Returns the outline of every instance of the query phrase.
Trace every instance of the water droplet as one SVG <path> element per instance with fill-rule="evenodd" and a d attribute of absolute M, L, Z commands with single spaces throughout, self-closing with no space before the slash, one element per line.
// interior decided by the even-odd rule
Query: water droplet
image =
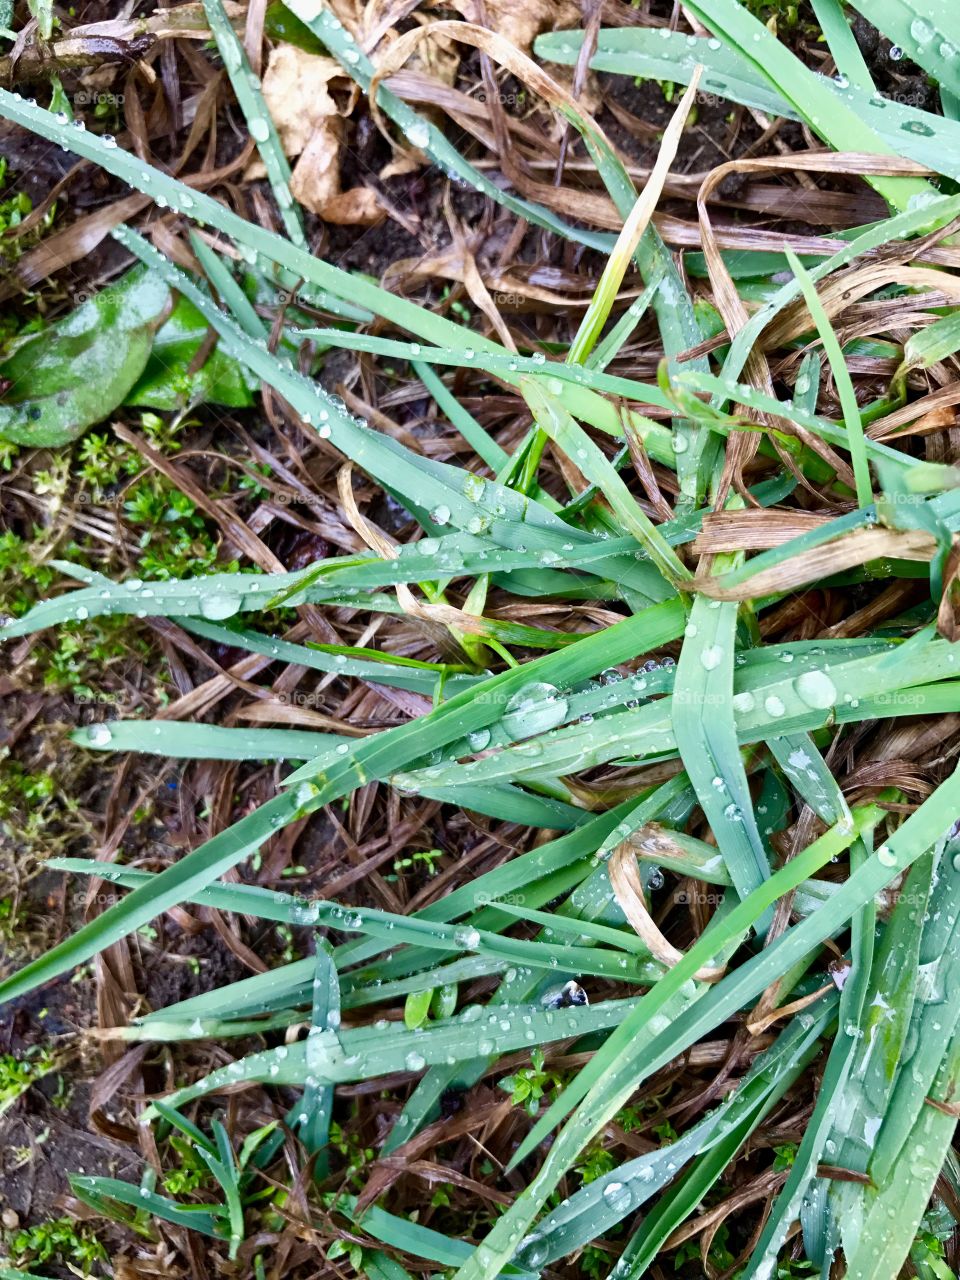
<path fill-rule="evenodd" d="M 467 734 L 467 741 L 472 751 L 478 752 L 484 750 L 489 744 L 491 737 L 491 731 L 487 728 L 482 728 L 473 731 Z"/>
<path fill-rule="evenodd" d="M 534 682 L 520 690 L 507 701 L 502 721 L 503 727 L 510 737 L 516 739 L 530 736 L 548 731 L 563 722 L 567 713 L 567 702 L 555 686 L 541 682 Z"/>
<path fill-rule="evenodd" d="M 450 508 L 444 505 L 440 505 L 431 512 L 431 518 L 434 523 L 440 526 L 448 524 L 451 518 L 451 513 Z"/>
<path fill-rule="evenodd" d="M 481 943 L 481 935 L 477 929 L 470 927 L 463 927 L 454 930 L 453 937 L 455 944 L 465 949 L 470 950 L 475 949 Z"/>
<path fill-rule="evenodd" d="M 293 797 L 298 808 L 302 808 L 310 802 L 319 791 L 311 782 L 304 782 L 297 787 Z"/>
<path fill-rule="evenodd" d="M 424 148 L 429 144 L 430 138 L 429 126 L 424 122 L 418 120 L 410 126 L 407 132 L 407 137 L 411 144 L 418 148 Z"/>
<path fill-rule="evenodd" d="M 603 1200 L 611 1210 L 619 1214 L 624 1214 L 629 1211 L 632 1203 L 632 1198 L 628 1188 L 624 1183 L 617 1181 L 611 1181 L 602 1190 Z"/>
<path fill-rule="evenodd" d="M 108 727 L 102 723 L 90 726 L 87 736 L 89 743 L 94 746 L 101 747 L 108 745 L 112 740 L 113 735 Z"/>
<path fill-rule="evenodd" d="M 518 1252 L 518 1258 L 524 1267 L 539 1270 L 544 1264 L 548 1257 L 548 1249 L 545 1241 L 537 1232 L 529 1236 Z"/>
<path fill-rule="evenodd" d="M 764 705 L 767 714 L 773 717 L 778 717 L 783 715 L 785 710 L 784 704 L 778 696 L 774 695 L 770 695 L 765 698 Z"/>
<path fill-rule="evenodd" d="M 935 133 L 935 129 L 919 120 L 909 120 L 901 124 L 901 129 L 917 136 L 932 137 Z"/>
<path fill-rule="evenodd" d="M 910 25 L 910 36 L 920 45 L 924 45 L 934 38 L 936 34 L 936 30 L 930 22 L 921 17 L 917 17 Z"/>
<path fill-rule="evenodd" d="M 794 686 L 798 695 L 805 704 L 812 709 L 825 710 L 835 705 L 837 698 L 837 690 L 831 679 L 824 671 L 812 670 L 803 673 L 794 681 Z"/>
<path fill-rule="evenodd" d="M 426 1061 L 422 1054 L 415 1051 L 410 1051 L 405 1058 L 405 1063 L 408 1070 L 413 1071 L 420 1071 L 425 1067 Z"/>
<path fill-rule="evenodd" d="M 895 867 L 897 864 L 897 857 L 893 850 L 886 844 L 881 844 L 876 851 L 876 855 L 879 862 L 886 867 Z"/>
<path fill-rule="evenodd" d="M 242 598 L 236 595 L 215 592 L 201 598 L 199 606 L 201 615 L 208 620 L 221 620 L 231 617 L 239 611 L 242 604 Z"/>
<path fill-rule="evenodd" d="M 720 646 L 712 645 L 704 648 L 700 656 L 701 665 L 708 671 L 716 668 L 721 662 L 723 658 L 723 650 Z"/>

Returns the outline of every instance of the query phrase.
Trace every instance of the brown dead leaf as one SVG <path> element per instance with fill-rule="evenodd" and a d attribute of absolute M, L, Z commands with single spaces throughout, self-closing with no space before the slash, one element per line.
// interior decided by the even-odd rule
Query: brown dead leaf
<path fill-rule="evenodd" d="M 290 186 L 293 196 L 306 208 L 319 214 L 329 202 L 340 194 L 339 154 L 340 140 L 338 128 L 335 119 L 329 118 L 318 125 L 303 151 L 292 173 Z"/>
<path fill-rule="evenodd" d="M 280 44 L 271 51 L 263 82 L 263 95 L 286 155 L 292 159 L 304 152 L 317 131 L 338 115 L 337 105 L 328 90 L 329 83 L 343 74 L 335 59 L 307 53 L 289 44 Z"/>
<path fill-rule="evenodd" d="M 653 920 L 647 909 L 644 890 L 634 847 L 628 840 L 615 847 L 607 864 L 610 884 L 617 902 L 630 924 L 654 957 L 668 968 L 672 968 L 683 959 L 683 954 L 668 941 Z M 725 967 L 708 966 L 700 967 L 693 976 L 697 981 L 712 982 L 719 980 L 725 972 Z"/>
<path fill-rule="evenodd" d="M 272 51 L 263 82 L 264 98 L 278 132 L 285 154 L 291 158 L 299 157 L 291 175 L 291 193 L 303 207 L 336 224 L 370 226 L 382 220 L 386 212 L 376 191 L 365 186 L 341 192 L 339 158 L 341 139 L 338 107 L 328 88 L 331 81 L 342 76 L 339 64 L 333 59 L 303 52 L 291 45 L 281 44 Z M 247 170 L 247 177 L 261 177 L 264 172 L 261 162 L 255 161 Z"/>
<path fill-rule="evenodd" d="M 780 545 L 830 521 L 833 517 L 829 513 L 769 508 L 763 509 L 730 510 L 708 513 L 704 518 L 702 528 L 693 544 L 695 554 L 700 555 L 739 550 L 766 550 Z"/>
<path fill-rule="evenodd" d="M 426 42 L 412 59 L 410 65 L 412 70 L 420 70 L 447 86 L 453 86 L 456 81 L 461 59 L 455 42 L 448 38 L 442 38 L 437 40 Z M 415 13 L 411 16 L 423 26 L 433 20 L 426 14 Z"/>
<path fill-rule="evenodd" d="M 340 225 L 372 226 L 383 220 L 386 215 L 379 193 L 371 187 L 356 187 L 329 198 L 321 209 L 317 210 L 326 221 Z"/>
<path fill-rule="evenodd" d="M 876 526 L 857 530 L 797 555 L 785 563 L 759 571 L 733 586 L 725 584 L 723 579 L 700 574 L 691 584 L 692 588 L 714 599 L 725 600 L 749 600 L 775 594 L 780 595 L 850 569 L 869 560 L 887 557 L 927 562 L 932 559 L 938 547 L 932 535 L 920 530 L 900 530 Z"/>
<path fill-rule="evenodd" d="M 484 7 L 487 26 L 521 51 L 529 53 L 535 37 L 544 31 L 578 27 L 581 18 L 579 6 L 569 0 L 509 0 L 485 0 Z M 468 21 L 482 23 L 478 0 L 452 0 L 451 7 L 459 11 Z"/>

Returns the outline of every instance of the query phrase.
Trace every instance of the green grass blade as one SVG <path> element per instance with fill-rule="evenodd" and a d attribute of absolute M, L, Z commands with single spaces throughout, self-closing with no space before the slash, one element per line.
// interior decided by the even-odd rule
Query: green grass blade
<path fill-rule="evenodd" d="M 847 446 L 852 458 L 859 505 L 864 508 L 872 503 L 873 497 L 863 426 L 855 390 L 839 342 L 810 277 L 793 252 L 787 247 L 786 253 L 818 332 L 832 372 L 841 402 L 848 442 Z"/>

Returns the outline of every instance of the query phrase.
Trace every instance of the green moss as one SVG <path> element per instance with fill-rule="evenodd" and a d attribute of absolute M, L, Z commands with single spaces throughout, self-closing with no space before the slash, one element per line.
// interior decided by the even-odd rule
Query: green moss
<path fill-rule="evenodd" d="M 5 1242 L 14 1266 L 24 1267 L 53 1262 L 75 1268 L 83 1275 L 90 1275 L 96 1263 L 107 1261 L 107 1252 L 88 1226 L 73 1222 L 70 1218 L 63 1217 L 31 1227 L 6 1233 Z"/>

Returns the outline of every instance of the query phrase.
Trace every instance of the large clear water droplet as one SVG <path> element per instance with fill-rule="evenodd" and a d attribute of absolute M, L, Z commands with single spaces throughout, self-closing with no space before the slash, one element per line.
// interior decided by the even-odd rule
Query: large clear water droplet
<path fill-rule="evenodd" d="M 837 698 L 837 691 L 833 682 L 825 672 L 817 670 L 811 670 L 801 674 L 797 679 L 794 686 L 798 695 L 805 704 L 812 709 L 825 710 L 835 705 Z"/>
<path fill-rule="evenodd" d="M 617 1181 L 612 1181 L 603 1188 L 602 1195 L 604 1201 L 610 1209 L 617 1213 L 627 1213 L 631 1207 L 632 1199 L 629 1190 L 624 1183 Z"/>
<path fill-rule="evenodd" d="M 534 682 L 520 690 L 507 701 L 502 721 L 503 727 L 512 738 L 519 739 L 548 731 L 563 722 L 567 713 L 567 702 L 555 686 L 542 682 Z"/>
<path fill-rule="evenodd" d="M 215 592 L 211 595 L 202 597 L 200 603 L 200 612 L 203 617 L 209 620 L 221 620 L 232 616 L 238 612 L 242 603 L 242 598 L 231 594 Z"/>

